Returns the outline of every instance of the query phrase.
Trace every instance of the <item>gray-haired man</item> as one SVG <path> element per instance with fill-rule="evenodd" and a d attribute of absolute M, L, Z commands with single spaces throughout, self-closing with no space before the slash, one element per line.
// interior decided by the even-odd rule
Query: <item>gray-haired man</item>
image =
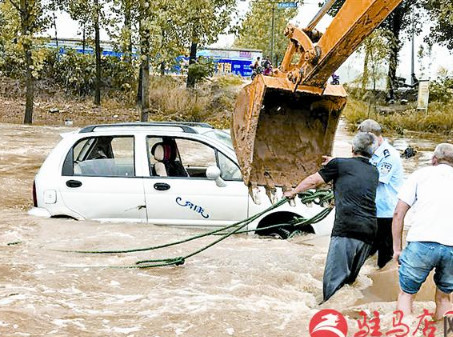
<path fill-rule="evenodd" d="M 379 268 L 384 267 L 386 263 L 392 260 L 393 253 L 392 232 L 392 219 L 394 210 L 398 200 L 396 195 L 403 183 L 403 170 L 400 153 L 383 138 L 381 126 L 375 121 L 371 119 L 367 119 L 360 124 L 358 128 L 359 132 L 371 132 L 377 137 L 379 146 L 369 161 L 378 169 L 379 175 L 379 182 L 376 194 L 378 232 L 370 254 L 372 255 L 377 251 L 378 255 L 377 262 Z"/>
<path fill-rule="evenodd" d="M 437 287 L 435 296 L 436 308 L 434 319 L 439 320 L 453 307 L 451 295 L 453 291 L 453 213 L 452 209 L 453 201 L 453 144 L 442 143 L 437 146 L 432 157 L 432 166 L 419 169 L 408 178 L 398 195 L 399 200 L 397 204 L 394 216 L 392 229 L 393 233 L 394 258 L 400 263 L 399 274 L 399 280 L 401 291 L 398 298 L 397 309 L 406 314 L 412 313 L 412 304 L 415 296 L 426 279 L 431 270 L 435 269 L 434 280 Z M 408 246 L 402 251 L 402 242 L 403 222 L 407 212 L 411 208 L 414 215 L 412 223 L 407 235 Z"/>
<path fill-rule="evenodd" d="M 378 173 L 375 167 L 370 164 L 369 160 L 377 145 L 376 137 L 370 133 L 358 133 L 354 138 L 352 144 L 353 158 L 333 158 L 319 171 L 303 180 L 297 187 L 283 194 L 289 198 L 294 198 L 296 194 L 329 182 L 333 180 L 336 209 L 335 219 L 323 279 L 323 297 L 324 301 L 328 300 L 333 294 L 345 284 L 352 284 L 357 277 L 362 266 L 369 254 L 377 232 L 375 195 L 378 182 Z"/>

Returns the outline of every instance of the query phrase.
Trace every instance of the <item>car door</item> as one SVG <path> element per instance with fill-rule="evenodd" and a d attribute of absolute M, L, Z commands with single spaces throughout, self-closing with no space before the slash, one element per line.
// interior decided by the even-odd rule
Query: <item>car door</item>
<path fill-rule="evenodd" d="M 145 202 L 142 178 L 136 177 L 135 171 L 134 136 L 95 136 L 81 139 L 73 146 L 67 155 L 63 168 L 63 172 L 60 183 L 60 189 L 63 201 L 68 208 L 87 219 L 91 219 L 111 221 L 123 221 L 146 222 Z"/>
<path fill-rule="evenodd" d="M 148 149 L 155 149 L 155 144 L 163 143 L 177 145 L 175 161 L 180 161 L 186 173 L 186 176 L 158 176 L 153 167 L 162 164 L 150 153 L 150 177 L 144 180 L 148 221 L 156 224 L 191 225 L 215 225 L 220 226 L 247 218 L 248 208 L 248 195 L 247 190 L 243 183 L 238 166 L 229 158 L 208 144 L 196 140 L 184 138 L 148 137 L 147 142 Z M 206 169 L 210 166 L 220 166 L 225 183 L 224 187 L 218 187 L 215 181 L 206 179 Z"/>

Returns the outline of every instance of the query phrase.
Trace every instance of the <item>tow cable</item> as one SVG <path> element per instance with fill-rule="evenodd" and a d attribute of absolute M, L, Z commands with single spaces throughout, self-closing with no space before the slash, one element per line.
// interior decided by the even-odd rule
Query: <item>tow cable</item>
<path fill-rule="evenodd" d="M 139 269 L 176 265 L 174 266 L 183 265 L 187 259 L 200 253 L 231 236 L 231 235 L 249 232 L 253 231 L 257 232 L 283 226 L 287 227 L 290 226 L 297 229 L 321 221 L 332 211 L 333 207 L 325 208 L 317 214 L 310 218 L 296 217 L 291 221 L 284 224 L 280 224 L 259 228 L 252 230 L 243 230 L 247 225 L 270 211 L 279 207 L 289 200 L 285 197 L 265 210 L 239 222 L 211 231 L 190 237 L 186 239 L 156 246 L 123 250 L 99 250 L 95 251 L 79 250 L 56 250 L 61 252 L 87 254 L 112 254 L 129 253 L 156 250 L 192 241 L 203 237 L 215 235 L 221 235 L 220 238 L 205 246 L 195 251 L 184 256 L 170 258 L 141 260 L 130 266 L 107 266 L 111 268 L 141 268 Z M 314 203 L 324 207 L 329 204 L 331 205 L 333 201 L 333 194 L 332 190 L 317 190 L 304 192 L 298 195 L 302 203 L 307 204 Z"/>

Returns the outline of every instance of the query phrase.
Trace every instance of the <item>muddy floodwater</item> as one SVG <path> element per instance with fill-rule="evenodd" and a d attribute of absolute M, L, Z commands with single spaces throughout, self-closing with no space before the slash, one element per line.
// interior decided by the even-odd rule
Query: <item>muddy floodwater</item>
<path fill-rule="evenodd" d="M 59 134 L 74 129 L 67 128 L 0 124 L 0 336 L 149 336 L 153 337 L 180 336 L 202 337 L 207 336 L 309 336 L 308 325 L 312 316 L 322 308 L 336 309 L 345 315 L 351 332 L 357 331 L 357 321 L 360 310 L 380 312 L 382 331 L 387 331 L 392 325 L 392 315 L 398 290 L 396 268 L 394 264 L 387 265 L 382 271 L 377 271 L 375 257 L 368 260 L 355 284 L 343 288 L 327 303 L 318 305 L 322 298 L 322 278 L 329 237 L 301 236 L 285 241 L 245 235 L 230 238 L 187 261 L 184 266 L 147 269 L 124 269 L 111 266 L 128 266 L 140 259 L 181 256 L 214 240 L 207 238 L 159 251 L 129 254 L 87 255 L 61 252 L 57 250 L 123 249 L 151 246 L 185 238 L 201 231 L 141 224 L 114 224 L 64 219 L 44 219 L 26 215 L 31 206 L 33 177 L 48 153 L 60 139 Z M 436 140 L 395 139 L 401 150 L 408 144 L 418 146 L 419 150 L 414 158 L 402 160 L 407 173 L 428 163 Z M 345 132 L 342 122 L 335 138 L 334 155 L 349 156 L 351 136 Z M 425 286 L 416 303 L 415 317 L 425 309 L 433 311 L 434 305 L 432 301 L 433 287 L 431 282 Z"/>

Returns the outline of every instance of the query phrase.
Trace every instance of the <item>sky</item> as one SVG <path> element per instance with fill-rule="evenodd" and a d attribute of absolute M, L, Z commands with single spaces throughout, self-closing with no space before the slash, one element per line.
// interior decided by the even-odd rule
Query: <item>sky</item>
<path fill-rule="evenodd" d="M 416 76 L 421 79 L 420 67 L 429 69 L 424 77 L 435 78 L 438 71 L 441 67 L 448 69 L 453 75 L 453 56 L 445 47 L 434 46 L 432 52 L 431 61 L 426 57 L 421 65 L 416 56 Z M 352 80 L 358 76 L 362 71 L 363 61 L 363 57 L 355 53 L 349 58 L 337 72 L 340 76 L 342 82 L 347 82 Z M 80 31 L 76 22 L 71 19 L 67 13 L 60 12 L 57 16 L 57 24 L 58 33 L 60 38 L 80 38 Z M 319 9 L 317 0 L 306 0 L 298 9 L 298 15 L 290 22 L 301 27 L 305 27 L 315 15 Z M 399 55 L 400 61 L 397 76 L 404 77 L 409 81 L 411 71 L 410 67 L 411 49 L 410 41 L 406 41 Z M 234 41 L 234 35 L 221 35 L 218 42 L 212 45 L 216 47 L 230 47 Z M 240 16 L 244 16 L 248 9 L 250 0 L 237 0 Z M 324 31 L 333 18 L 327 15 L 321 21 L 316 28 L 321 31 Z M 423 35 L 415 37 L 415 53 L 417 53 L 420 45 L 423 44 Z M 109 40 L 107 33 L 104 30 L 101 34 L 101 40 Z M 53 37 L 54 33 L 52 29 L 47 32 Z M 425 29 L 426 34 L 430 29 Z"/>
<path fill-rule="evenodd" d="M 415 72 L 418 79 L 435 79 L 440 68 L 445 68 L 449 70 L 451 75 L 453 75 L 453 53 L 450 53 L 446 47 L 434 46 L 432 51 L 431 60 L 426 56 L 422 63 L 415 57 Z M 353 53 L 337 72 L 343 82 L 351 81 L 361 74 L 363 69 L 363 56 Z M 318 0 L 306 0 L 303 5 L 298 7 L 298 15 L 290 22 L 304 28 L 316 14 L 319 11 Z M 410 84 L 411 64 L 411 43 L 408 39 L 404 44 L 399 54 L 400 61 L 397 71 L 397 76 L 407 78 L 406 82 Z M 225 34 L 215 46 L 223 47 L 232 45 L 235 36 Z M 327 15 L 319 22 L 316 28 L 323 33 L 328 26 L 333 18 Z M 429 32 L 429 27 L 425 27 L 424 32 L 419 36 L 415 36 L 415 54 L 417 55 L 420 45 L 423 44 L 423 36 Z M 240 13 L 245 14 L 249 5 L 249 0 L 244 1 L 238 1 L 239 9 Z M 426 68 L 423 76 L 420 70 L 421 68 Z"/>

